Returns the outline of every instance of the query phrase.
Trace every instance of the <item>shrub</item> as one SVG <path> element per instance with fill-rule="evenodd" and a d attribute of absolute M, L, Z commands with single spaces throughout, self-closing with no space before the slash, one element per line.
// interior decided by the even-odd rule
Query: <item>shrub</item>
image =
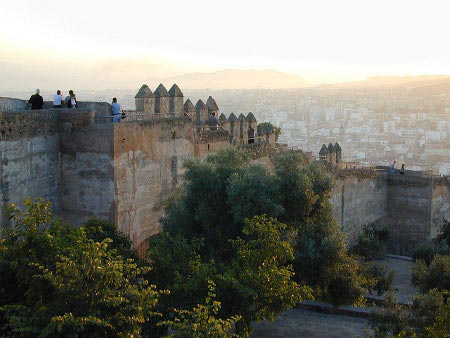
<path fill-rule="evenodd" d="M 422 245 L 415 248 L 412 253 L 412 258 L 416 261 L 420 260 L 424 261 L 427 265 L 430 264 L 434 257 L 435 253 L 435 246 L 430 243 L 426 243 Z"/>
<path fill-rule="evenodd" d="M 436 254 L 429 266 L 427 266 L 425 262 L 421 260 L 418 261 L 413 268 L 412 273 L 412 281 L 413 285 L 418 286 L 421 291 L 425 292 L 434 288 L 436 288 L 439 290 L 450 290 L 450 255 L 442 255 Z"/>
<path fill-rule="evenodd" d="M 363 257 L 366 261 L 376 259 L 385 254 L 390 236 L 390 230 L 386 227 L 381 227 L 373 224 L 364 226 L 363 233 L 359 235 L 357 240 L 355 244 L 350 248 L 349 252 Z"/>
<path fill-rule="evenodd" d="M 366 272 L 366 276 L 374 280 L 374 285 L 369 287 L 369 293 L 372 293 L 372 290 L 375 290 L 380 297 L 383 294 L 387 291 L 391 290 L 391 288 L 394 276 L 394 271 L 392 270 L 388 273 L 384 264 L 373 263 L 368 265 Z"/>

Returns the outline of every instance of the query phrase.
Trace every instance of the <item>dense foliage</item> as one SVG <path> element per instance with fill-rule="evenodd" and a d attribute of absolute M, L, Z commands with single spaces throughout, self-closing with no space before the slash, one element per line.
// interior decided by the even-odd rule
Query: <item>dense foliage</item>
<path fill-rule="evenodd" d="M 236 326 L 242 334 L 249 326 L 250 320 L 273 319 L 275 314 L 292 305 L 308 292 L 306 288 L 298 294 L 300 284 L 313 287 L 315 297 L 337 305 L 345 303 L 360 303 L 372 279 L 364 277 L 362 264 L 356 259 L 348 255 L 343 233 L 334 219 L 329 201 L 332 187 L 332 180 L 320 163 L 308 165 L 302 155 L 297 153 L 282 154 L 275 158 L 273 171 L 261 165 L 251 163 L 245 154 L 234 148 L 228 148 L 202 160 L 196 159 L 187 162 L 184 183 L 168 202 L 163 220 L 164 231 L 158 238 L 151 241 L 149 254 L 154 266 L 151 279 L 161 288 L 170 290 L 171 294 L 163 303 L 176 308 L 191 309 L 206 297 L 206 279 L 210 277 L 217 285 L 217 296 L 221 303 L 221 314 L 225 319 L 235 314 L 242 317 Z M 254 236 L 265 236 L 265 240 L 253 248 L 261 250 L 253 257 L 260 259 L 267 257 L 267 261 L 251 261 L 247 256 L 241 257 Z M 161 309 L 165 313 L 170 313 L 170 309 Z M 254 217 L 263 214 L 268 215 L 262 218 Z"/>
<path fill-rule="evenodd" d="M 448 320 L 450 318 L 448 295 L 447 291 L 442 292 L 436 289 L 432 289 L 426 293 L 416 295 L 413 300 L 413 304 L 405 306 L 397 303 L 392 293 L 388 293 L 385 299 L 385 306 L 379 310 L 373 311 L 370 317 L 370 321 L 375 333 L 375 337 L 386 337 L 390 336 L 403 337 L 446 337 L 450 336 L 450 328 Z"/>
<path fill-rule="evenodd" d="M 2 273 L 0 277 L 0 294 L 1 334 L 7 336 L 15 335 L 30 336 L 69 336 L 100 337 L 139 334 L 142 324 L 156 314 L 152 311 L 157 302 L 158 292 L 143 279 L 143 272 L 132 259 L 126 259 L 121 256 L 123 248 L 126 253 L 130 248 L 123 242 L 115 248 L 111 239 L 103 239 L 98 243 L 89 237 L 103 237 L 102 229 L 97 233 L 92 229 L 76 228 L 68 226 L 50 212 L 50 204 L 39 200 L 35 202 L 27 200 L 25 204 L 27 209 L 23 213 L 13 205 L 9 209 L 11 226 L 3 229 L 1 235 L 0 265 Z"/>
<path fill-rule="evenodd" d="M 246 221 L 240 237 L 230 241 L 230 256 L 227 261 L 219 263 L 203 254 L 205 246 L 204 239 L 186 239 L 179 235 L 165 232 L 150 241 L 149 257 L 153 262 L 154 268 L 149 274 L 149 278 L 157 283 L 158 287 L 170 290 L 170 294 L 162 295 L 160 311 L 170 318 L 174 308 L 184 310 L 193 308 L 207 297 L 207 281 L 211 279 L 216 285 L 217 298 L 221 305 L 219 313 L 221 318 L 231 318 L 236 316 L 240 318 L 236 325 L 237 332 L 241 335 L 248 335 L 251 331 L 251 322 L 264 319 L 273 320 L 280 313 L 306 297 L 311 297 L 308 287 L 301 287 L 292 280 L 293 270 L 287 263 L 293 256 L 293 250 L 289 242 L 282 239 L 281 234 L 286 226 L 273 219 L 262 216 L 258 216 Z"/>
<path fill-rule="evenodd" d="M 415 265 L 412 272 L 412 283 L 417 286 L 423 292 L 436 288 L 439 290 L 450 290 L 450 255 L 442 255 L 436 254 L 430 264 L 428 265 L 423 261 L 419 260 Z"/>
<path fill-rule="evenodd" d="M 372 224 L 370 225 L 366 225 L 363 229 L 363 233 L 359 235 L 357 241 L 351 246 L 350 251 L 352 253 L 358 255 L 362 257 L 366 260 L 371 260 L 379 258 L 386 253 L 387 248 L 390 237 L 390 233 L 388 228 L 379 226 L 379 225 Z"/>

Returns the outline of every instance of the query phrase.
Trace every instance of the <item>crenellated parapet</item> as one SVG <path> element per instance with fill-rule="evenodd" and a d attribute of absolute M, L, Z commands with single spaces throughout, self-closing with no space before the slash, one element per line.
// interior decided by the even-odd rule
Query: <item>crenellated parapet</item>
<path fill-rule="evenodd" d="M 182 114 L 184 106 L 184 96 L 179 87 L 175 83 L 168 92 L 162 83 L 155 89 L 153 93 L 146 83 L 142 85 L 135 97 L 135 105 L 137 113 L 146 114 Z"/>
<path fill-rule="evenodd" d="M 339 143 L 336 142 L 334 146 L 331 142 L 327 147 L 324 143 L 319 152 L 319 156 L 321 160 L 325 161 L 333 165 L 342 163 L 342 150 L 339 144 Z"/>

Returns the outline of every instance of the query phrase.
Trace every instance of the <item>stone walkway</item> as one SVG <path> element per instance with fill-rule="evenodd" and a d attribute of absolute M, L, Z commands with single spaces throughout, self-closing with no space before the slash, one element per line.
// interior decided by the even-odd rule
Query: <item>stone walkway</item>
<path fill-rule="evenodd" d="M 255 330 L 251 337 L 284 337 L 355 337 L 366 336 L 368 332 L 371 332 L 369 321 L 365 318 L 342 315 L 337 315 L 318 312 L 301 309 L 291 309 L 279 316 L 274 323 L 265 321 L 254 325 Z M 415 287 L 410 284 L 411 276 L 411 270 L 414 263 L 410 261 L 399 259 L 386 257 L 378 262 L 386 265 L 387 270 L 395 269 L 393 283 L 392 287 L 400 303 L 411 303 L 413 294 L 418 291 Z"/>
<path fill-rule="evenodd" d="M 410 283 L 411 279 L 411 273 L 414 262 L 400 259 L 390 258 L 386 258 L 378 262 L 386 265 L 387 270 L 394 270 L 394 278 L 393 282 L 392 287 L 396 295 L 397 299 L 400 303 L 412 303 L 412 298 L 415 293 L 420 291 Z"/>
<path fill-rule="evenodd" d="M 291 309 L 279 316 L 273 324 L 265 321 L 254 325 L 255 330 L 251 337 L 271 337 L 275 338 L 280 337 L 344 337 L 348 338 L 364 336 L 365 331 L 371 329 L 367 319 L 362 318 L 339 315 L 326 314 L 317 312 L 300 309 Z"/>

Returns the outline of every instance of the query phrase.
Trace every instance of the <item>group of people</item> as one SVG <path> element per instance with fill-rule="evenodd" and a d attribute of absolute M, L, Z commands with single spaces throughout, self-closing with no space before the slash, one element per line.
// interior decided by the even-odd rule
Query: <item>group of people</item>
<path fill-rule="evenodd" d="M 60 108 L 64 107 L 71 108 L 77 108 L 77 101 L 76 96 L 72 90 L 69 91 L 69 95 L 63 98 L 61 90 L 57 90 L 56 94 L 53 98 L 53 108 Z M 36 89 L 36 93 L 30 97 L 27 103 L 31 104 L 31 110 L 37 110 L 42 109 L 44 104 L 43 98 L 40 94 L 40 89 Z"/>
<path fill-rule="evenodd" d="M 396 165 L 396 161 L 393 161 L 393 163 L 390 168 L 390 172 L 391 174 L 395 174 L 400 173 L 398 174 L 404 175 L 405 169 L 405 164 L 403 163 L 400 170 L 397 169 Z"/>

